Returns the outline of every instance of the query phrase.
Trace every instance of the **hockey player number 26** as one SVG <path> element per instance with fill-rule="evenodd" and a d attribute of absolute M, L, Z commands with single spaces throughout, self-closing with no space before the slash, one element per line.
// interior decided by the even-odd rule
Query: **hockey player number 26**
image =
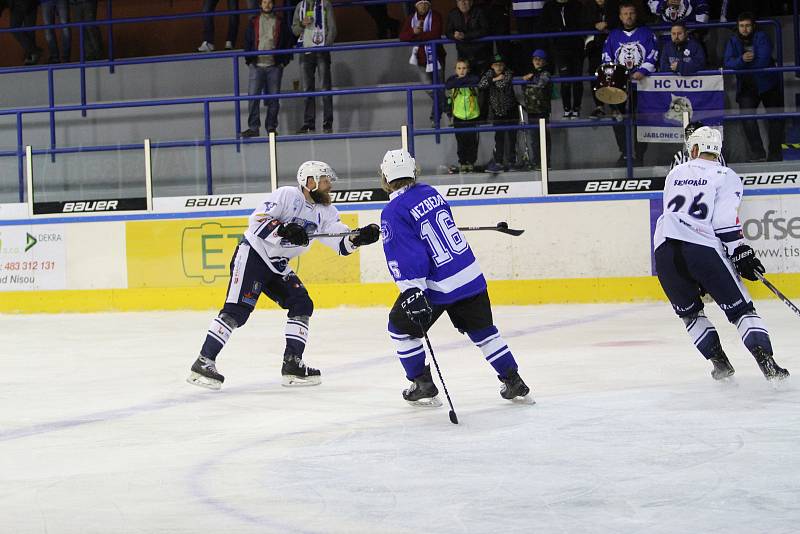
<path fill-rule="evenodd" d="M 707 204 L 700 202 L 704 194 L 701 192 L 693 198 L 693 200 L 688 210 L 688 214 L 697 219 L 704 219 L 707 217 L 709 209 Z M 668 206 L 674 212 L 682 211 L 681 210 L 686 201 L 686 196 L 678 195 L 668 202 Z"/>
<path fill-rule="evenodd" d="M 468 248 L 468 244 L 459 231 L 449 212 L 443 210 L 437 212 L 435 219 L 439 232 L 436 231 L 431 221 L 427 219 L 421 223 L 421 236 L 427 241 L 433 252 L 433 259 L 438 267 L 453 260 L 453 254 L 459 255 L 465 252 Z"/>

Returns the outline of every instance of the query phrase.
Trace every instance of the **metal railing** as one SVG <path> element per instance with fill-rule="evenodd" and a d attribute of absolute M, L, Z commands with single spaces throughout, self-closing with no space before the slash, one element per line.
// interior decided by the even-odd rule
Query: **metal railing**
<path fill-rule="evenodd" d="M 48 71 L 48 106 L 32 107 L 0 111 L 0 115 L 16 115 L 17 151 L 0 152 L 0 157 L 17 157 L 19 161 L 20 201 L 24 198 L 24 138 L 22 128 L 22 115 L 27 114 L 48 113 L 50 118 L 50 149 L 38 149 L 35 154 L 49 154 L 54 161 L 56 154 L 127 149 L 141 149 L 141 144 L 71 148 L 56 147 L 55 116 L 58 112 L 80 111 L 84 117 L 87 111 L 93 110 L 176 105 L 203 105 L 204 136 L 202 140 L 173 141 L 153 143 L 153 148 L 205 146 L 207 193 L 213 193 L 213 179 L 211 169 L 211 146 L 235 145 L 238 151 L 241 144 L 265 142 L 259 139 L 211 139 L 210 107 L 212 103 L 235 102 L 234 126 L 236 133 L 241 130 L 240 101 L 360 94 L 395 92 L 406 92 L 406 109 L 412 149 L 414 135 L 434 135 L 438 143 L 440 135 L 456 133 L 453 128 L 440 128 L 438 110 L 439 90 L 444 87 L 438 78 L 438 69 L 433 69 L 434 84 L 400 85 L 376 88 L 341 89 L 326 91 L 281 93 L 277 95 L 241 95 L 239 89 L 239 57 L 305 53 L 303 49 L 282 50 L 245 52 L 235 51 L 200 54 L 196 53 L 171 56 L 104 61 L 72 65 L 66 64 L 0 69 L 0 74 L 36 71 Z M 86 100 L 85 81 L 85 69 L 110 67 L 142 64 L 232 58 L 233 96 L 162 99 L 147 101 L 88 104 Z M 81 105 L 55 105 L 54 70 L 81 69 Z M 414 128 L 413 91 L 433 90 L 435 127 L 429 130 Z M 418 46 L 422 42 L 384 42 L 318 47 L 313 50 L 335 52 L 364 50 L 383 48 Z M 478 40 L 488 42 L 598 35 L 596 31 L 544 33 L 486 37 Z M 295 136 L 285 140 L 300 141 L 323 139 L 346 139 L 397 136 L 397 131 L 389 132 L 360 132 L 333 134 Z M 89 25 L 140 22 L 211 16 L 207 13 L 72 23 L 82 28 Z M 513 126 L 483 126 L 475 128 L 459 128 L 458 132 L 482 132 L 509 129 L 537 129 L 538 125 L 517 125 Z M 561 128 L 593 126 L 614 124 L 610 118 L 600 121 L 570 121 L 569 126 L 550 123 L 550 127 Z M 797 67 L 780 67 L 748 69 L 746 73 L 798 71 Z M 553 82 L 590 81 L 592 76 L 552 77 Z M 432 45 L 433 55 L 430 61 L 436 65 L 436 44 L 445 44 L 454 42 L 446 38 L 427 42 Z M 702 28 L 735 26 L 735 23 L 712 23 L 688 26 Z M 719 69 L 699 72 L 699 74 L 737 74 L 732 70 Z M 780 23 L 768 19 L 758 23 L 774 25 L 777 37 L 781 35 Z M 634 125 L 632 117 L 627 116 L 625 120 L 629 139 Z M 780 65 L 783 61 L 781 47 L 777 47 L 776 61 Z M 214 16 L 251 11 L 242 10 L 233 12 L 215 12 Z M 629 157 L 628 176 L 632 178 L 632 165 Z M 670 27 L 662 25 L 651 27 L 657 30 Z M 350 2 L 355 5 L 380 2 Z M 27 31 L 34 28 L 12 29 L 12 31 Z M 523 80 L 515 80 L 514 84 L 525 85 Z M 54 29 L 65 25 L 45 26 Z M 746 120 L 739 117 L 725 120 Z"/>

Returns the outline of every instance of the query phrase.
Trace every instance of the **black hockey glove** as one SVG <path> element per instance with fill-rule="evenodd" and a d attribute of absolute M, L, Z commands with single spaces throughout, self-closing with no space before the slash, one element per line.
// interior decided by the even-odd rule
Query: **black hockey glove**
<path fill-rule="evenodd" d="M 299 246 L 307 246 L 309 243 L 309 238 L 304 228 L 296 223 L 290 223 L 286 224 L 282 224 L 277 231 L 277 235 L 286 239 L 291 244 Z"/>
<path fill-rule="evenodd" d="M 432 318 L 433 312 L 424 292 L 417 288 L 411 288 L 404 291 L 401 295 L 401 307 L 412 322 L 423 328 L 427 327 Z"/>
<path fill-rule="evenodd" d="M 742 277 L 752 281 L 758 280 L 756 273 L 765 273 L 765 269 L 762 263 L 756 256 L 753 249 L 747 245 L 740 245 L 735 249 L 731 258 L 737 270 Z"/>
<path fill-rule="evenodd" d="M 377 224 L 371 224 L 366 226 L 365 226 L 358 229 L 358 234 L 352 237 L 351 242 L 352 240 L 353 245 L 357 247 L 374 243 L 380 238 L 380 229 Z"/>

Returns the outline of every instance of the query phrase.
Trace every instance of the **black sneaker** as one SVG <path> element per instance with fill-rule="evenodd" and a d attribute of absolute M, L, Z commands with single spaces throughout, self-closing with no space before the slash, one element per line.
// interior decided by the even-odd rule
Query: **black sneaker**
<path fill-rule="evenodd" d="M 605 117 L 607 115 L 606 114 L 602 106 L 597 106 L 590 114 L 590 119 L 594 120 L 598 120 Z"/>
<path fill-rule="evenodd" d="M 249 138 L 258 137 L 260 132 L 256 129 L 249 128 L 243 132 L 239 135 L 243 138 Z"/>
<path fill-rule="evenodd" d="M 733 375 L 735 371 L 727 357 L 724 353 L 720 347 L 718 352 L 708 360 L 713 364 L 713 368 L 711 375 L 715 380 L 719 380 L 727 378 Z"/>
<path fill-rule="evenodd" d="M 443 405 L 437 396 L 438 394 L 438 389 L 434 383 L 431 374 L 429 365 L 424 368 L 423 373 L 414 379 L 409 388 L 405 389 L 402 393 L 403 398 L 410 404 L 417 406 L 436 407 Z"/>
<path fill-rule="evenodd" d="M 317 369 L 306 366 L 301 356 L 285 355 L 282 367 L 283 386 L 291 387 L 296 386 L 308 386 L 319 385 L 321 382 L 321 372 Z"/>
<path fill-rule="evenodd" d="M 305 125 L 298 129 L 296 133 L 299 134 L 304 134 L 315 133 L 315 127 L 307 125 Z"/>
<path fill-rule="evenodd" d="M 753 351 L 753 355 L 759 367 L 767 380 L 782 380 L 788 378 L 790 375 L 789 371 L 777 365 L 773 358 L 772 354 L 768 353 L 763 347 L 756 347 Z"/>
<path fill-rule="evenodd" d="M 323 133 L 328 134 L 329 134 L 333 133 L 333 129 L 332 125 L 323 125 Z"/>
<path fill-rule="evenodd" d="M 217 372 L 215 365 L 215 361 L 203 356 L 199 356 L 192 366 L 190 375 L 187 379 L 188 383 L 202 387 L 215 390 L 219 390 L 224 380 L 224 376 Z"/>
<path fill-rule="evenodd" d="M 508 376 L 505 378 L 498 376 L 499 379 L 503 384 L 500 391 L 501 397 L 508 400 L 523 400 L 530 392 L 530 390 L 519 375 L 516 369 L 509 372 Z"/>

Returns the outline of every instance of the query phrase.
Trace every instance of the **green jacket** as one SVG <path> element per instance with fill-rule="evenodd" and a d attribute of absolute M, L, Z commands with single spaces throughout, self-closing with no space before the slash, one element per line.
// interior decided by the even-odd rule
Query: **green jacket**
<path fill-rule="evenodd" d="M 447 89 L 448 101 L 451 106 L 453 117 L 463 120 L 472 120 L 477 118 L 480 114 L 477 85 L 479 80 L 476 76 L 468 75 L 462 79 L 452 75 L 446 82 L 445 85 Z"/>

